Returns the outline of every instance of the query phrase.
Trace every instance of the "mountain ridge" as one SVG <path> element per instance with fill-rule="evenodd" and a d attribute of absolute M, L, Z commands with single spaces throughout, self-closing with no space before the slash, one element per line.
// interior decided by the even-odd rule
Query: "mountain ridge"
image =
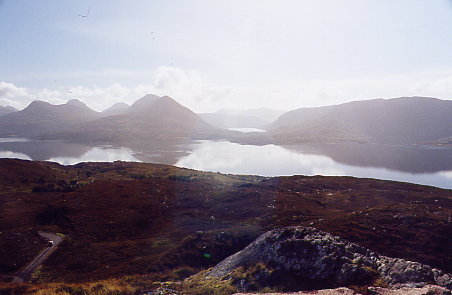
<path fill-rule="evenodd" d="M 123 112 L 119 114 L 100 118 L 78 125 L 71 129 L 43 136 L 44 139 L 66 139 L 75 141 L 90 142 L 106 142 L 136 147 L 146 145 L 153 141 L 178 142 L 183 142 L 193 139 L 217 138 L 222 136 L 223 131 L 208 124 L 188 108 L 180 104 L 172 98 L 167 96 L 160 97 L 150 94 L 139 99 Z"/>
<path fill-rule="evenodd" d="M 452 115 L 452 101 L 426 97 L 401 97 L 390 99 L 377 99 L 351 102 L 337 105 L 311 108 L 302 108 L 290 111 L 280 116 L 274 123 L 267 127 L 268 132 L 271 133 L 276 142 L 287 143 L 305 142 L 309 141 L 316 142 L 360 141 L 399 144 L 416 144 L 446 138 L 452 134 Z"/>
<path fill-rule="evenodd" d="M 4 115 L 0 119 L 0 136 L 8 136 L 30 137 L 66 129 L 80 123 L 90 121 L 100 117 L 100 113 L 94 111 L 78 100 L 71 100 L 64 104 L 55 105 L 39 100 L 35 100 L 22 110 Z"/>
<path fill-rule="evenodd" d="M 6 114 L 18 111 L 16 108 L 9 106 L 0 106 L 0 117 Z"/>
<path fill-rule="evenodd" d="M 210 124 L 217 127 L 222 128 L 264 128 L 265 126 L 270 124 L 280 116 L 284 111 L 266 108 L 257 108 L 255 109 L 240 110 L 238 109 L 221 109 L 216 112 L 208 113 L 200 113 L 201 118 Z"/>
<path fill-rule="evenodd" d="M 117 102 L 110 107 L 101 112 L 104 116 L 108 116 L 121 114 L 127 110 L 130 106 L 127 104 L 123 102 Z"/>

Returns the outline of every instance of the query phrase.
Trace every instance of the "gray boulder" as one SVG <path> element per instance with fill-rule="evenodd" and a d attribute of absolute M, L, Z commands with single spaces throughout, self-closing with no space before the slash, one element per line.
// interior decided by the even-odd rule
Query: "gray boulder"
<path fill-rule="evenodd" d="M 427 285 L 419 288 L 404 287 L 399 289 L 392 289 L 377 287 L 371 287 L 366 291 L 373 295 L 449 295 L 452 293 L 445 288 L 431 285 Z M 347 288 L 341 287 L 342 288 L 330 289 L 326 289 L 313 291 L 290 293 L 236 293 L 232 295 L 315 295 L 360 295 L 364 293 L 360 292 L 356 292 L 352 290 Z"/>
<path fill-rule="evenodd" d="M 208 277 L 228 279 L 233 278 L 233 284 L 243 291 L 256 290 L 256 280 L 260 288 L 268 286 L 292 286 L 287 289 L 292 291 L 331 288 L 343 286 L 364 285 L 370 286 L 377 282 L 390 287 L 420 287 L 430 284 L 438 285 L 450 288 L 451 284 L 450 275 L 422 264 L 401 259 L 387 257 L 355 244 L 349 242 L 343 239 L 310 227 L 289 227 L 270 231 L 261 236 L 241 251 L 227 258 L 204 275 Z M 254 270 L 252 275 L 243 275 L 237 279 L 237 269 L 242 273 L 258 264 L 267 266 L 265 271 L 258 272 Z"/>

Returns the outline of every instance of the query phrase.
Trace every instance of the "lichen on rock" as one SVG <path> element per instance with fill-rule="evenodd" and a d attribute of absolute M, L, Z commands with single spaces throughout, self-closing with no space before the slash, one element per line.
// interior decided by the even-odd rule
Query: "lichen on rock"
<path fill-rule="evenodd" d="M 270 287 L 276 290 L 289 291 L 309 290 L 353 286 L 369 286 L 376 285 L 394 287 L 420 287 L 430 284 L 434 284 L 450 288 L 450 275 L 422 264 L 401 259 L 387 257 L 345 240 L 314 228 L 295 226 L 270 231 L 262 235 L 243 250 L 227 258 L 205 274 L 204 278 L 233 278 L 232 284 L 242 291 L 253 291 L 266 287 Z M 247 274 L 247 270 L 256 270 L 255 266 L 259 264 L 266 271 L 259 275 L 266 280 L 255 280 L 256 272 L 254 277 Z M 238 272 L 242 276 L 237 276 Z"/>

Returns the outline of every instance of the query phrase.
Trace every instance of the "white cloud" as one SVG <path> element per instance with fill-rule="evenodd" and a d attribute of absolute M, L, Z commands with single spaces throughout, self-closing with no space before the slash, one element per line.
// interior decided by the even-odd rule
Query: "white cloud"
<path fill-rule="evenodd" d="M 172 97 L 185 106 L 196 111 L 214 111 L 219 107 L 215 106 L 222 101 L 229 99 L 234 95 L 231 87 L 223 86 L 208 82 L 199 72 L 192 70 L 186 70 L 179 68 L 162 66 L 149 73 L 149 83 L 143 83 L 133 86 L 128 86 L 117 83 L 106 86 L 89 86 L 57 87 L 54 89 L 38 89 L 30 90 L 25 97 L 12 97 L 7 101 L 3 100 L 5 104 L 13 105 L 22 108 L 35 99 L 43 100 L 55 104 L 65 103 L 68 99 L 78 99 L 97 111 L 101 111 L 118 102 L 123 102 L 131 104 L 138 99 L 143 96 L 150 93 L 162 96 L 166 95 Z"/>
<path fill-rule="evenodd" d="M 154 80 L 152 85 L 156 93 L 160 95 L 168 95 L 178 100 L 183 104 L 198 111 L 212 109 L 213 105 L 220 103 L 223 100 L 230 97 L 233 91 L 232 87 L 224 86 L 209 82 L 196 71 L 191 70 L 187 71 L 180 68 L 170 67 L 161 67 L 156 70 Z"/>
<path fill-rule="evenodd" d="M 14 108 L 20 108 L 23 106 L 23 102 L 27 100 L 27 98 L 29 95 L 28 91 L 24 88 L 21 88 L 16 86 L 12 83 L 2 82 L 0 82 L 0 105 L 16 107 Z"/>
<path fill-rule="evenodd" d="M 439 78 L 440 79 L 423 81 L 414 86 L 415 91 L 422 95 L 448 99 L 452 99 L 452 75 L 447 76 Z"/>
<path fill-rule="evenodd" d="M 130 103 L 131 96 L 134 96 L 134 89 L 129 88 L 116 83 L 106 87 L 95 86 L 91 87 L 78 86 L 67 89 L 66 96 L 71 99 L 79 99 L 91 107 L 99 111 L 103 110 L 118 102 L 123 102 Z M 138 94 L 141 95 L 142 93 Z"/>
<path fill-rule="evenodd" d="M 16 87 L 14 84 L 5 82 L 0 82 L 0 98 L 9 98 L 19 96 L 23 96 L 27 95 L 27 91 L 23 88 Z"/>
<path fill-rule="evenodd" d="M 95 110 L 101 111 L 118 102 L 132 103 L 141 97 L 149 93 L 161 96 L 167 95 L 174 98 L 180 103 L 196 112 L 206 112 L 215 111 L 221 108 L 239 108 L 268 107 L 285 110 L 309 106 L 319 106 L 337 104 L 355 100 L 378 98 L 390 98 L 404 96 L 429 96 L 445 99 L 452 99 L 452 73 L 449 71 L 425 73 L 415 73 L 408 75 L 400 75 L 352 78 L 346 79 L 310 79 L 302 78 L 260 79 L 252 77 L 242 82 L 231 81 L 227 84 L 219 84 L 200 71 L 175 67 L 161 66 L 145 75 L 149 82 L 135 85 L 129 85 L 116 83 L 105 86 L 82 86 L 35 89 L 21 88 L 11 83 L 0 82 L 0 104 L 23 108 L 35 99 L 43 100 L 55 104 L 65 103 L 68 99 L 79 99 Z"/>
<path fill-rule="evenodd" d="M 62 104 L 66 102 L 61 91 L 59 90 L 52 89 L 48 89 L 44 88 L 44 89 L 39 90 L 28 97 L 33 98 L 33 100 L 40 100 L 48 102 L 52 104 Z"/>

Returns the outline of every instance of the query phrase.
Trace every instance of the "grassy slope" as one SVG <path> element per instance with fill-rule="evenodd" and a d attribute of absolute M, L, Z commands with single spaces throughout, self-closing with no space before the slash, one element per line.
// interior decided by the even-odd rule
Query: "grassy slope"
<path fill-rule="evenodd" d="M 89 163 L 72 166 L 62 166 L 52 163 L 0 159 L 0 273 L 14 272 L 39 250 L 44 243 L 36 236 L 37 229 L 65 233 L 66 240 L 40 271 L 37 281 L 88 281 L 130 274 L 150 273 L 161 278 L 182 277 L 215 264 L 245 246 L 260 234 L 275 227 L 290 225 L 311 225 L 345 238 L 386 255 L 423 262 L 451 272 L 450 241 L 451 226 L 449 221 L 452 205 L 452 191 L 435 188 L 394 182 L 346 177 L 306 177 L 300 176 L 269 178 L 227 175 L 200 172 L 163 165 L 118 162 L 112 163 Z"/>

